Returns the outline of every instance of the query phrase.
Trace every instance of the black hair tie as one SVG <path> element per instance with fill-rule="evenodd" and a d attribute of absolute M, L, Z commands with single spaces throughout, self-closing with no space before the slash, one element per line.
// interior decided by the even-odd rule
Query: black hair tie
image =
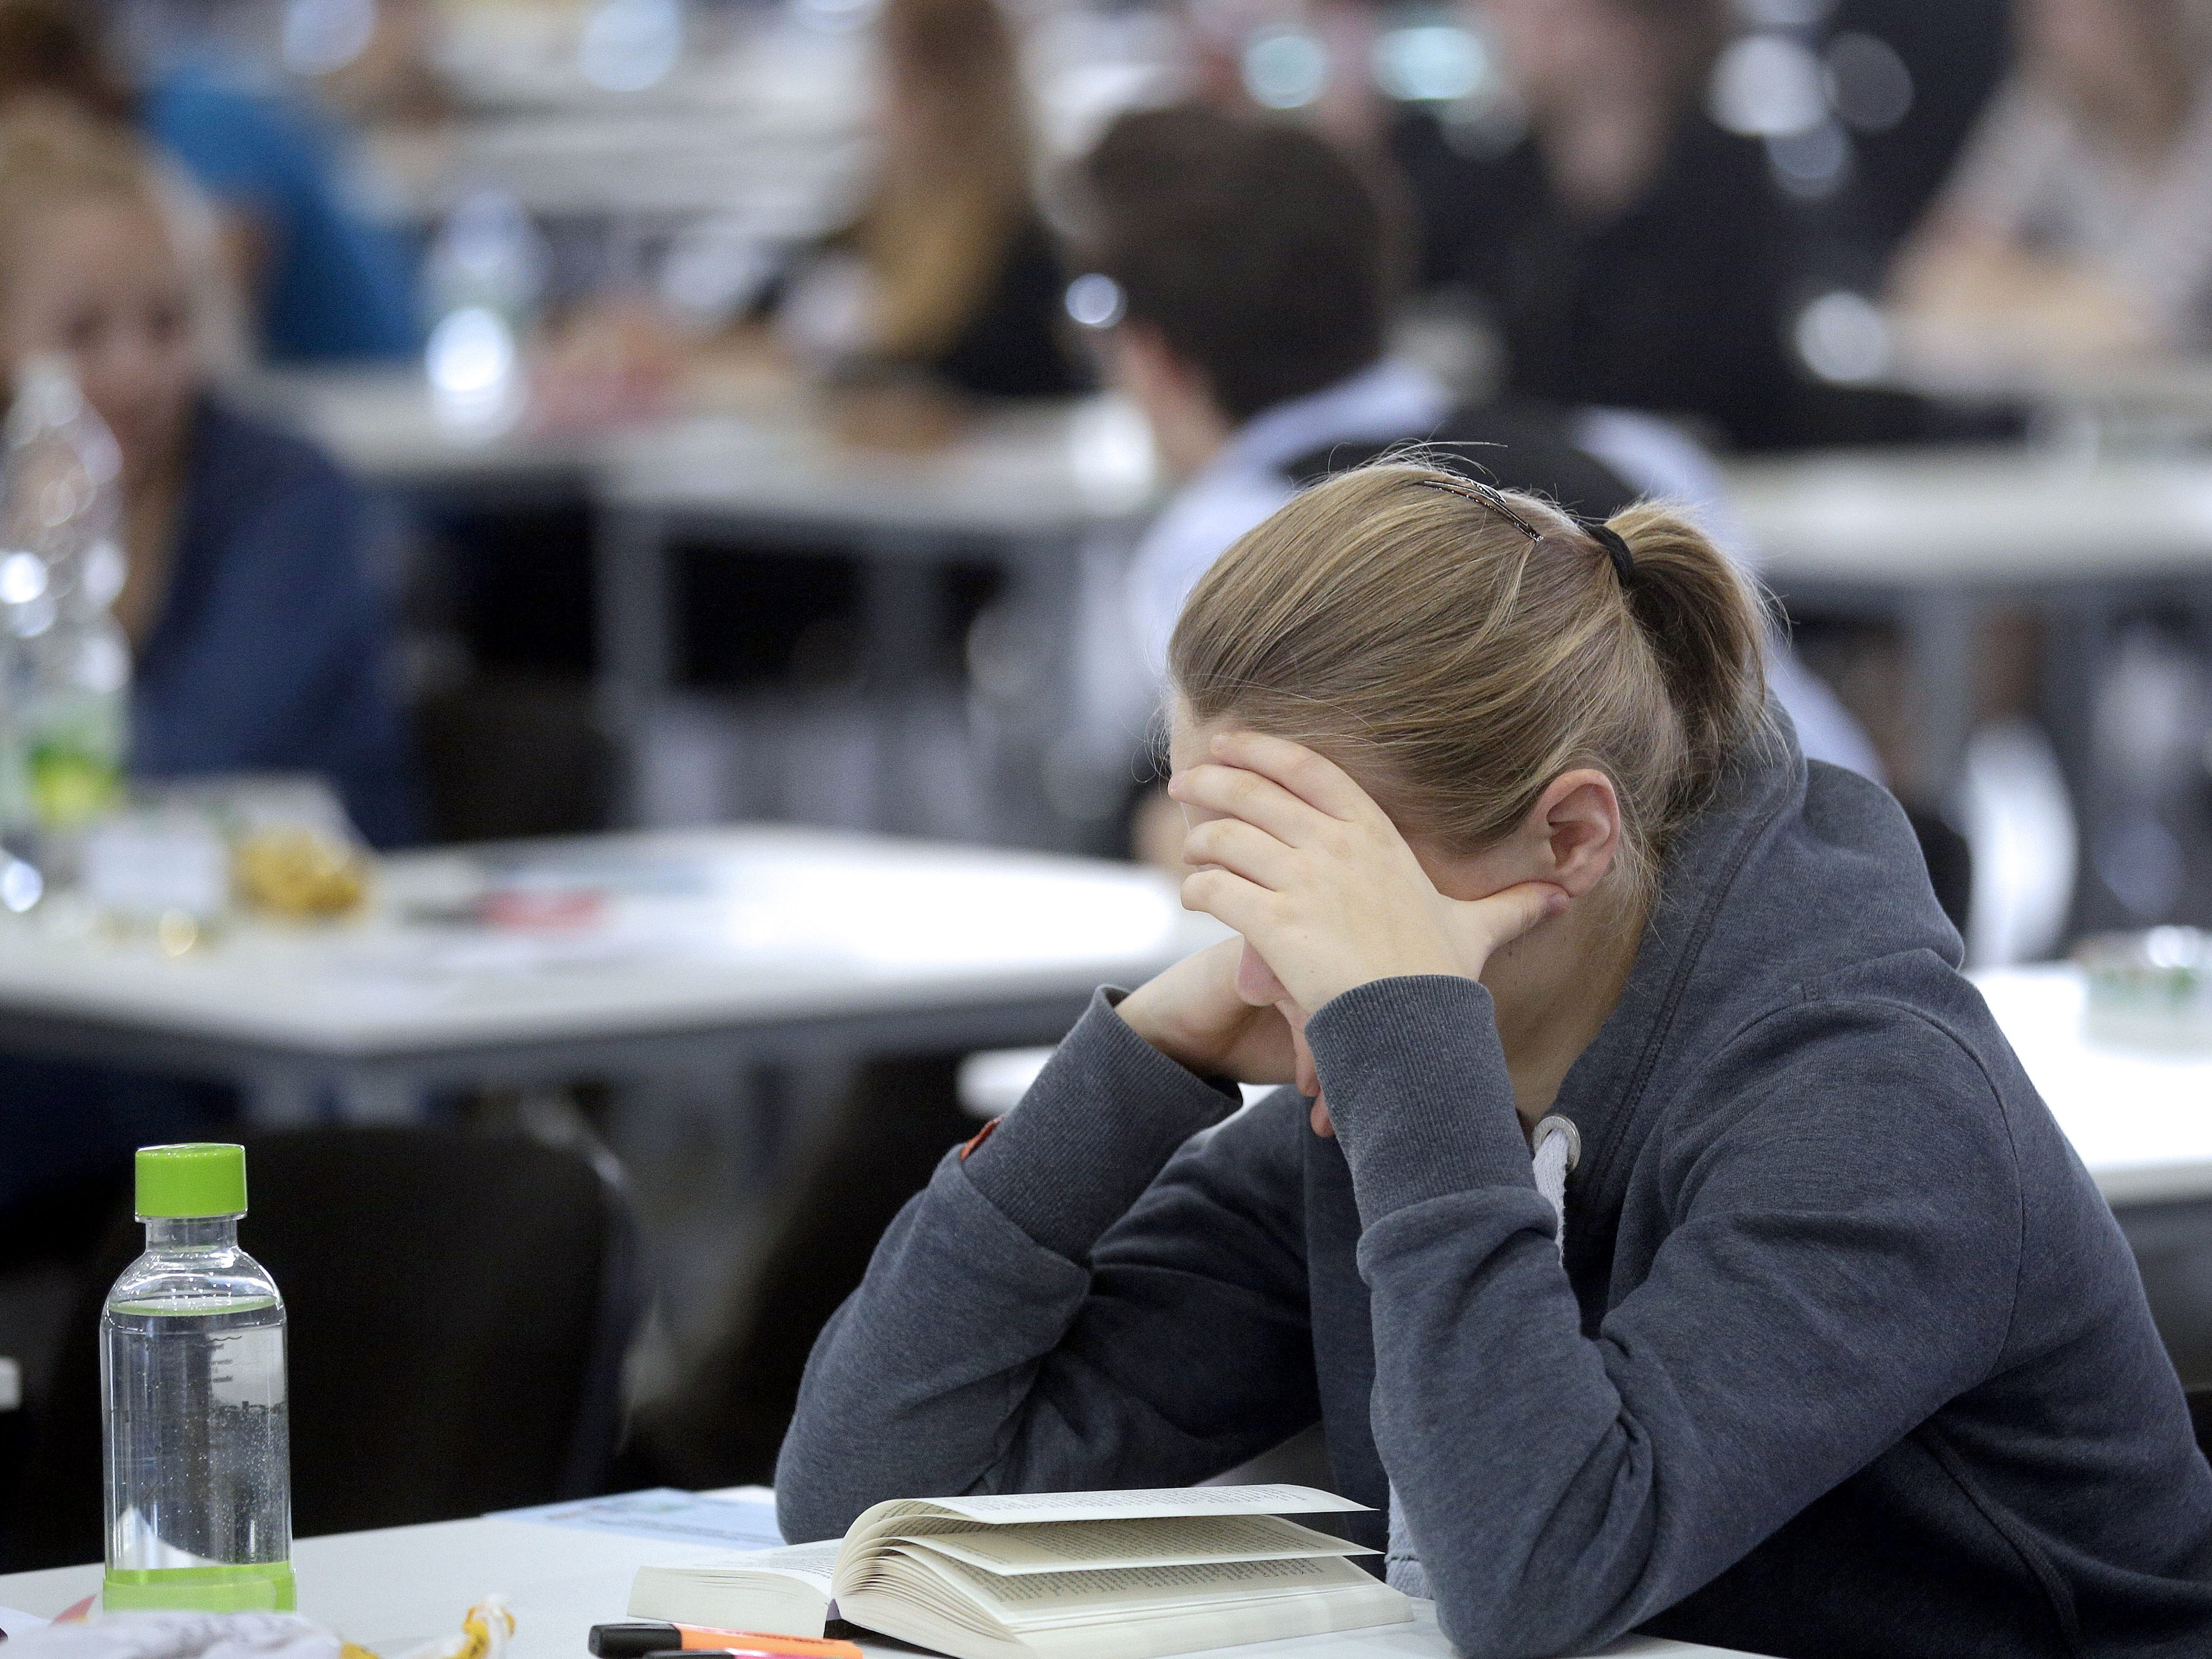
<path fill-rule="evenodd" d="M 1632 552 L 1625 538 L 1607 523 L 1583 520 L 1583 526 L 1609 558 L 1619 579 L 1624 586 L 1630 584 L 1635 576 L 1637 568 Z"/>

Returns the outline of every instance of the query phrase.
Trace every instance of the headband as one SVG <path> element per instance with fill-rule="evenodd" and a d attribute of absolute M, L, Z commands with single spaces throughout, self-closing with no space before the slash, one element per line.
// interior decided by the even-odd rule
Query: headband
<path fill-rule="evenodd" d="M 1544 533 L 1512 507 L 1503 492 L 1478 480 L 1425 478 L 1417 481 L 1424 487 L 1463 496 L 1484 505 L 1516 527 L 1533 542 L 1540 540 Z M 1571 515 L 1577 527 L 1583 530 L 1607 557 L 1624 587 L 1631 583 L 1637 573 L 1633 554 L 1625 538 L 1607 522 Z"/>

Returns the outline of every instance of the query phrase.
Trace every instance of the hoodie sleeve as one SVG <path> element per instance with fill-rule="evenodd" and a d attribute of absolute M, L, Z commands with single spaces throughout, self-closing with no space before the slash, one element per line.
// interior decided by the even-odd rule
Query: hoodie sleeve
<path fill-rule="evenodd" d="M 793 1541 L 836 1536 L 867 1506 L 887 1498 L 981 1492 L 1074 1490 L 1187 1484 L 1221 1472 L 1285 1439 L 1318 1417 L 1303 1251 L 1299 1143 L 1304 1103 L 1286 1093 L 1226 1122 L 1237 1097 L 1161 1055 L 1125 1024 L 1101 994 L 1013 1114 L 967 1157 L 950 1155 L 885 1233 L 860 1287 L 825 1328 L 811 1356 L 775 1480 L 783 1534 Z"/>
<path fill-rule="evenodd" d="M 1485 1659 L 1589 1650 L 1631 1630 L 1700 1587 L 1988 1372 L 2006 1340 L 2020 1260 L 2020 1183 L 2001 1107 L 1980 1066 L 1948 1032 L 1906 1009 L 1865 1001 L 1799 1005 L 1753 1028 L 1690 1086 L 1707 1091 L 1697 1144 L 1663 1147 L 1671 1206 L 1651 1275 L 1587 1332 L 1556 1249 L 1553 1212 L 1534 1188 L 1487 991 L 1470 980 L 1424 978 L 1378 981 L 1343 995 L 1316 1015 L 1307 1032 L 1350 1168 L 1363 1226 L 1358 1267 L 1372 1293 L 1376 1438 L 1437 1597 L 1440 1623 L 1463 1652 Z"/>

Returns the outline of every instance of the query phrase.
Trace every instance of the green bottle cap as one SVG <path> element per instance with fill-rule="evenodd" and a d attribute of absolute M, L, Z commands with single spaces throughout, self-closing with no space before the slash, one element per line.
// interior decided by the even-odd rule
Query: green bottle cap
<path fill-rule="evenodd" d="M 247 1209 L 244 1147 L 236 1144 L 186 1143 L 143 1147 L 136 1153 L 136 1212 L 140 1219 L 209 1218 L 242 1215 Z"/>

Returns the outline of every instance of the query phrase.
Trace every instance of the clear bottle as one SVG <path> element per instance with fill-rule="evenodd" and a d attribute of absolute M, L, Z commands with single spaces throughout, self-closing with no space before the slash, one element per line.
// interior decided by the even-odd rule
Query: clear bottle
<path fill-rule="evenodd" d="M 502 190 L 479 187 L 462 197 L 434 238 L 424 259 L 423 285 L 429 300 L 431 325 L 423 362 L 436 416 L 451 428 L 483 433 L 503 428 L 520 416 L 526 392 L 523 353 L 538 325 L 549 258 L 546 241 L 519 200 Z"/>
<path fill-rule="evenodd" d="M 146 1225 L 147 1249 L 112 1289 L 100 1322 L 106 1537 L 106 1610 L 156 1608 L 231 1611 L 293 1609 L 284 1305 L 270 1274 L 237 1245 L 237 1222 L 246 1210 L 244 1148 L 234 1145 L 189 1144 L 141 1148 L 137 1156 L 137 1212 Z"/>
<path fill-rule="evenodd" d="M 72 879 L 83 830 L 120 800 L 127 749 L 131 660 L 127 639 L 111 612 L 127 570 L 116 536 L 119 462 L 113 438 L 82 396 L 64 358 L 34 356 L 20 366 L 7 422 L 0 432 L 0 905 L 16 912 L 28 908 L 49 886 Z"/>

